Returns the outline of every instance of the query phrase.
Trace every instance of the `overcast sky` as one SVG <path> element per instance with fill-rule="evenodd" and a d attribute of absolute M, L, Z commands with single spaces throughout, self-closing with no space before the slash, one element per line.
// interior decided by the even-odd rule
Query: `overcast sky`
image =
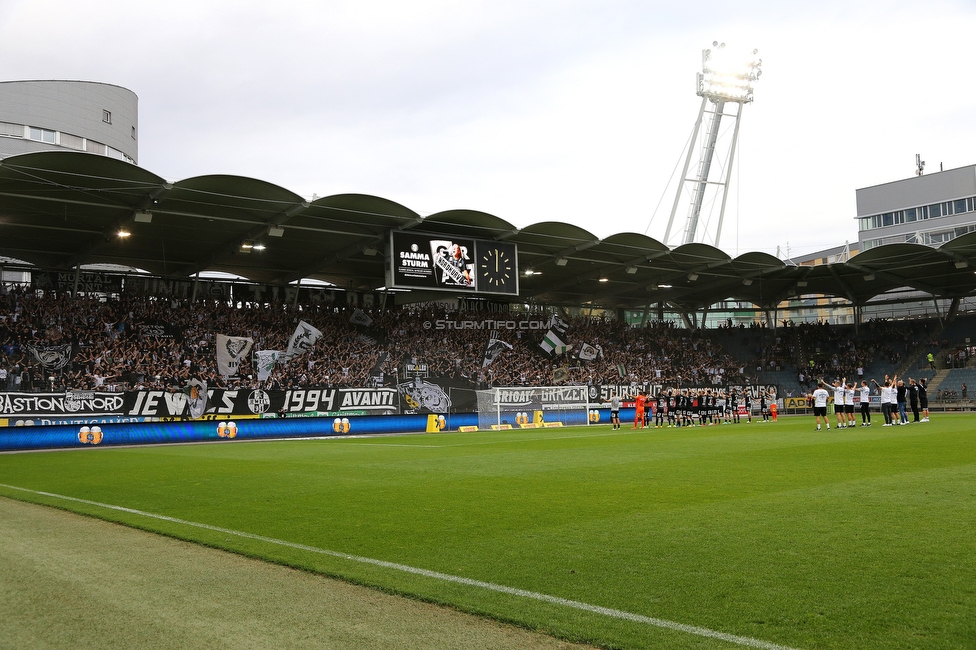
<path fill-rule="evenodd" d="M 0 79 L 87 79 L 121 85 L 139 95 L 139 165 L 173 181 L 204 174 L 237 174 L 271 181 L 308 198 L 343 193 L 376 194 L 426 215 L 463 207 L 492 213 L 520 227 L 542 221 L 567 221 L 601 236 L 636 231 L 663 240 L 685 148 L 701 103 L 694 90 L 702 50 L 717 40 L 742 49 L 758 48 L 763 64 L 753 103 L 744 108 L 737 159 L 720 247 L 733 256 L 751 250 L 798 255 L 857 240 L 855 189 L 913 176 L 916 152 L 927 162 L 926 173 L 976 163 L 976 85 L 972 80 L 972 34 L 976 33 L 976 4 L 970 1 L 870 2 L 823 0 L 819 3 L 747 0 L 737 2 L 629 0 L 490 1 L 194 1 L 0 0 Z M 677 219 L 688 215 L 684 200 Z"/>

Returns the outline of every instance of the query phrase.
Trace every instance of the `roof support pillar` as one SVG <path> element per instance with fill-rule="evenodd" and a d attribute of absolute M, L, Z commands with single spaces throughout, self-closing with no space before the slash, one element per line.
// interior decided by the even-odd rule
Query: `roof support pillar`
<path fill-rule="evenodd" d="M 689 312 L 681 312 L 681 316 L 686 328 L 691 331 L 696 329 L 696 322 Z"/>
<path fill-rule="evenodd" d="M 194 280 L 192 288 L 191 299 L 190 304 L 195 304 L 198 292 L 198 287 L 200 274 L 199 271 L 194 275 Z"/>
<path fill-rule="evenodd" d="M 940 326 L 940 331 L 944 329 L 945 325 L 942 315 L 938 299 L 937 297 L 933 297 L 933 302 L 935 309 L 936 314 L 938 318 Z"/>
<path fill-rule="evenodd" d="M 642 328 L 645 327 L 651 302 L 647 302 L 644 308 L 640 325 Z"/>
<path fill-rule="evenodd" d="M 75 272 L 73 282 L 73 286 L 71 296 L 72 298 L 76 298 L 78 293 L 78 289 L 80 280 L 80 264 L 75 265 Z"/>
<path fill-rule="evenodd" d="M 957 316 L 960 304 L 960 297 L 954 297 L 951 301 L 949 310 L 946 317 L 946 322 L 953 322 Z"/>

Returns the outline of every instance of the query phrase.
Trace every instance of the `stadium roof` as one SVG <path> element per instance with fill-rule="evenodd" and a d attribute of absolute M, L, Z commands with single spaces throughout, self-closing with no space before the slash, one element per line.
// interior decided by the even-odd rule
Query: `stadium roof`
<path fill-rule="evenodd" d="M 403 205 L 374 195 L 342 194 L 309 201 L 289 190 L 261 180 L 231 175 L 200 176 L 171 183 L 140 167 L 114 159 L 77 152 L 52 151 L 16 155 L 0 161 L 0 254 L 50 270 L 69 270 L 78 265 L 118 264 L 142 269 L 162 277 L 187 278 L 198 272 L 217 271 L 238 275 L 260 283 L 283 284 L 306 278 L 325 281 L 350 290 L 374 290 L 386 284 L 385 250 L 391 229 L 516 242 L 519 250 L 522 301 L 614 308 L 642 308 L 647 304 L 666 303 L 679 310 L 693 312 L 725 299 L 744 300 L 766 308 L 803 294 L 841 297 L 858 306 L 892 289 L 909 287 L 937 297 L 964 297 L 976 291 L 976 232 L 959 237 L 938 248 L 906 243 L 875 247 L 843 263 L 800 267 L 759 251 L 732 258 L 714 246 L 687 243 L 674 249 L 641 234 L 621 233 L 602 239 L 583 229 L 563 222 L 540 222 L 521 229 L 494 215 L 472 210 L 451 210 L 424 217 Z M 122 228 L 132 235 L 123 239 L 116 235 Z M 263 243 L 263 251 L 246 247 Z"/>

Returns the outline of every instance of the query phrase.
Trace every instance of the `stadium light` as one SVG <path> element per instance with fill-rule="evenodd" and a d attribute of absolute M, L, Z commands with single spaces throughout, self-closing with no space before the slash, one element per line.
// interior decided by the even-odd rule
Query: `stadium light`
<path fill-rule="evenodd" d="M 697 95 L 703 99 L 687 150 L 687 155 L 663 241 L 666 245 L 671 246 L 672 229 L 682 198 L 691 197 L 691 202 L 681 242 L 685 244 L 709 240 L 713 246 L 719 247 L 741 118 L 743 106 L 753 101 L 754 85 L 761 75 L 761 60 L 756 49 L 747 54 L 739 54 L 714 41 L 711 49 L 702 50 L 702 70 L 697 75 Z M 707 220 L 699 233 L 703 205 L 718 206 L 718 220 Z M 735 120 L 731 138 L 719 140 L 722 122 L 729 119 Z M 697 156 L 698 162 L 692 168 L 692 158 Z M 713 167 L 713 159 L 719 163 Z M 689 175 L 691 169 L 697 170 Z"/>
<path fill-rule="evenodd" d="M 599 280 L 599 282 L 604 283 L 609 281 L 608 278 L 604 277 L 600 277 Z"/>
<path fill-rule="evenodd" d="M 761 75 L 761 59 L 757 57 L 758 49 L 744 56 L 732 52 L 726 49 L 725 43 L 720 44 L 716 41 L 711 49 L 704 50 L 702 56 L 702 72 L 698 74 L 698 95 L 716 101 L 726 101 L 740 103 L 751 103 L 753 99 L 753 84 Z"/>
<path fill-rule="evenodd" d="M 568 261 L 566 258 L 558 258 L 554 261 L 556 265 L 562 267 L 567 265 Z"/>
<path fill-rule="evenodd" d="M 123 239 L 128 237 L 132 234 L 130 232 L 124 229 L 120 229 L 117 233 L 118 237 Z"/>
<path fill-rule="evenodd" d="M 636 274 L 638 270 L 638 267 L 634 266 L 630 266 L 626 268 L 626 273 L 631 274 Z"/>

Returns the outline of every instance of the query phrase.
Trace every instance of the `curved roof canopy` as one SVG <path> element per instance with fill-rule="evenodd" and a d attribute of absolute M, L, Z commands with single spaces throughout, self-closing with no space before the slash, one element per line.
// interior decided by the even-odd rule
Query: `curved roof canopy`
<path fill-rule="evenodd" d="M 478 239 L 500 239 L 518 244 L 521 300 L 561 304 L 637 308 L 659 301 L 690 312 L 726 299 L 746 300 L 764 308 L 801 295 L 837 296 L 859 306 L 890 290 L 908 287 L 936 297 L 963 297 L 976 293 L 976 232 L 954 239 L 937 249 L 915 244 L 893 244 L 870 249 L 845 262 L 814 267 L 799 267 L 758 251 L 733 258 L 713 246 L 695 243 L 672 248 L 638 233 L 620 233 L 602 239 L 575 225 L 552 221 L 536 223 L 521 229 L 494 215 L 467 209 L 445 211 L 426 217 L 383 197 L 347 193 L 308 201 L 289 190 L 261 180 L 231 175 L 200 176 L 172 183 L 129 163 L 79 152 L 52 151 L 17 155 L 0 161 L 0 255 L 23 260 L 47 270 L 66 270 L 86 264 L 118 264 L 140 268 L 164 277 L 185 278 L 202 271 L 222 271 L 263 283 L 284 284 L 308 277 L 348 289 L 373 290 L 386 284 L 386 250 L 390 230 L 407 230 Z M 117 237 L 121 229 L 131 236 Z"/>

